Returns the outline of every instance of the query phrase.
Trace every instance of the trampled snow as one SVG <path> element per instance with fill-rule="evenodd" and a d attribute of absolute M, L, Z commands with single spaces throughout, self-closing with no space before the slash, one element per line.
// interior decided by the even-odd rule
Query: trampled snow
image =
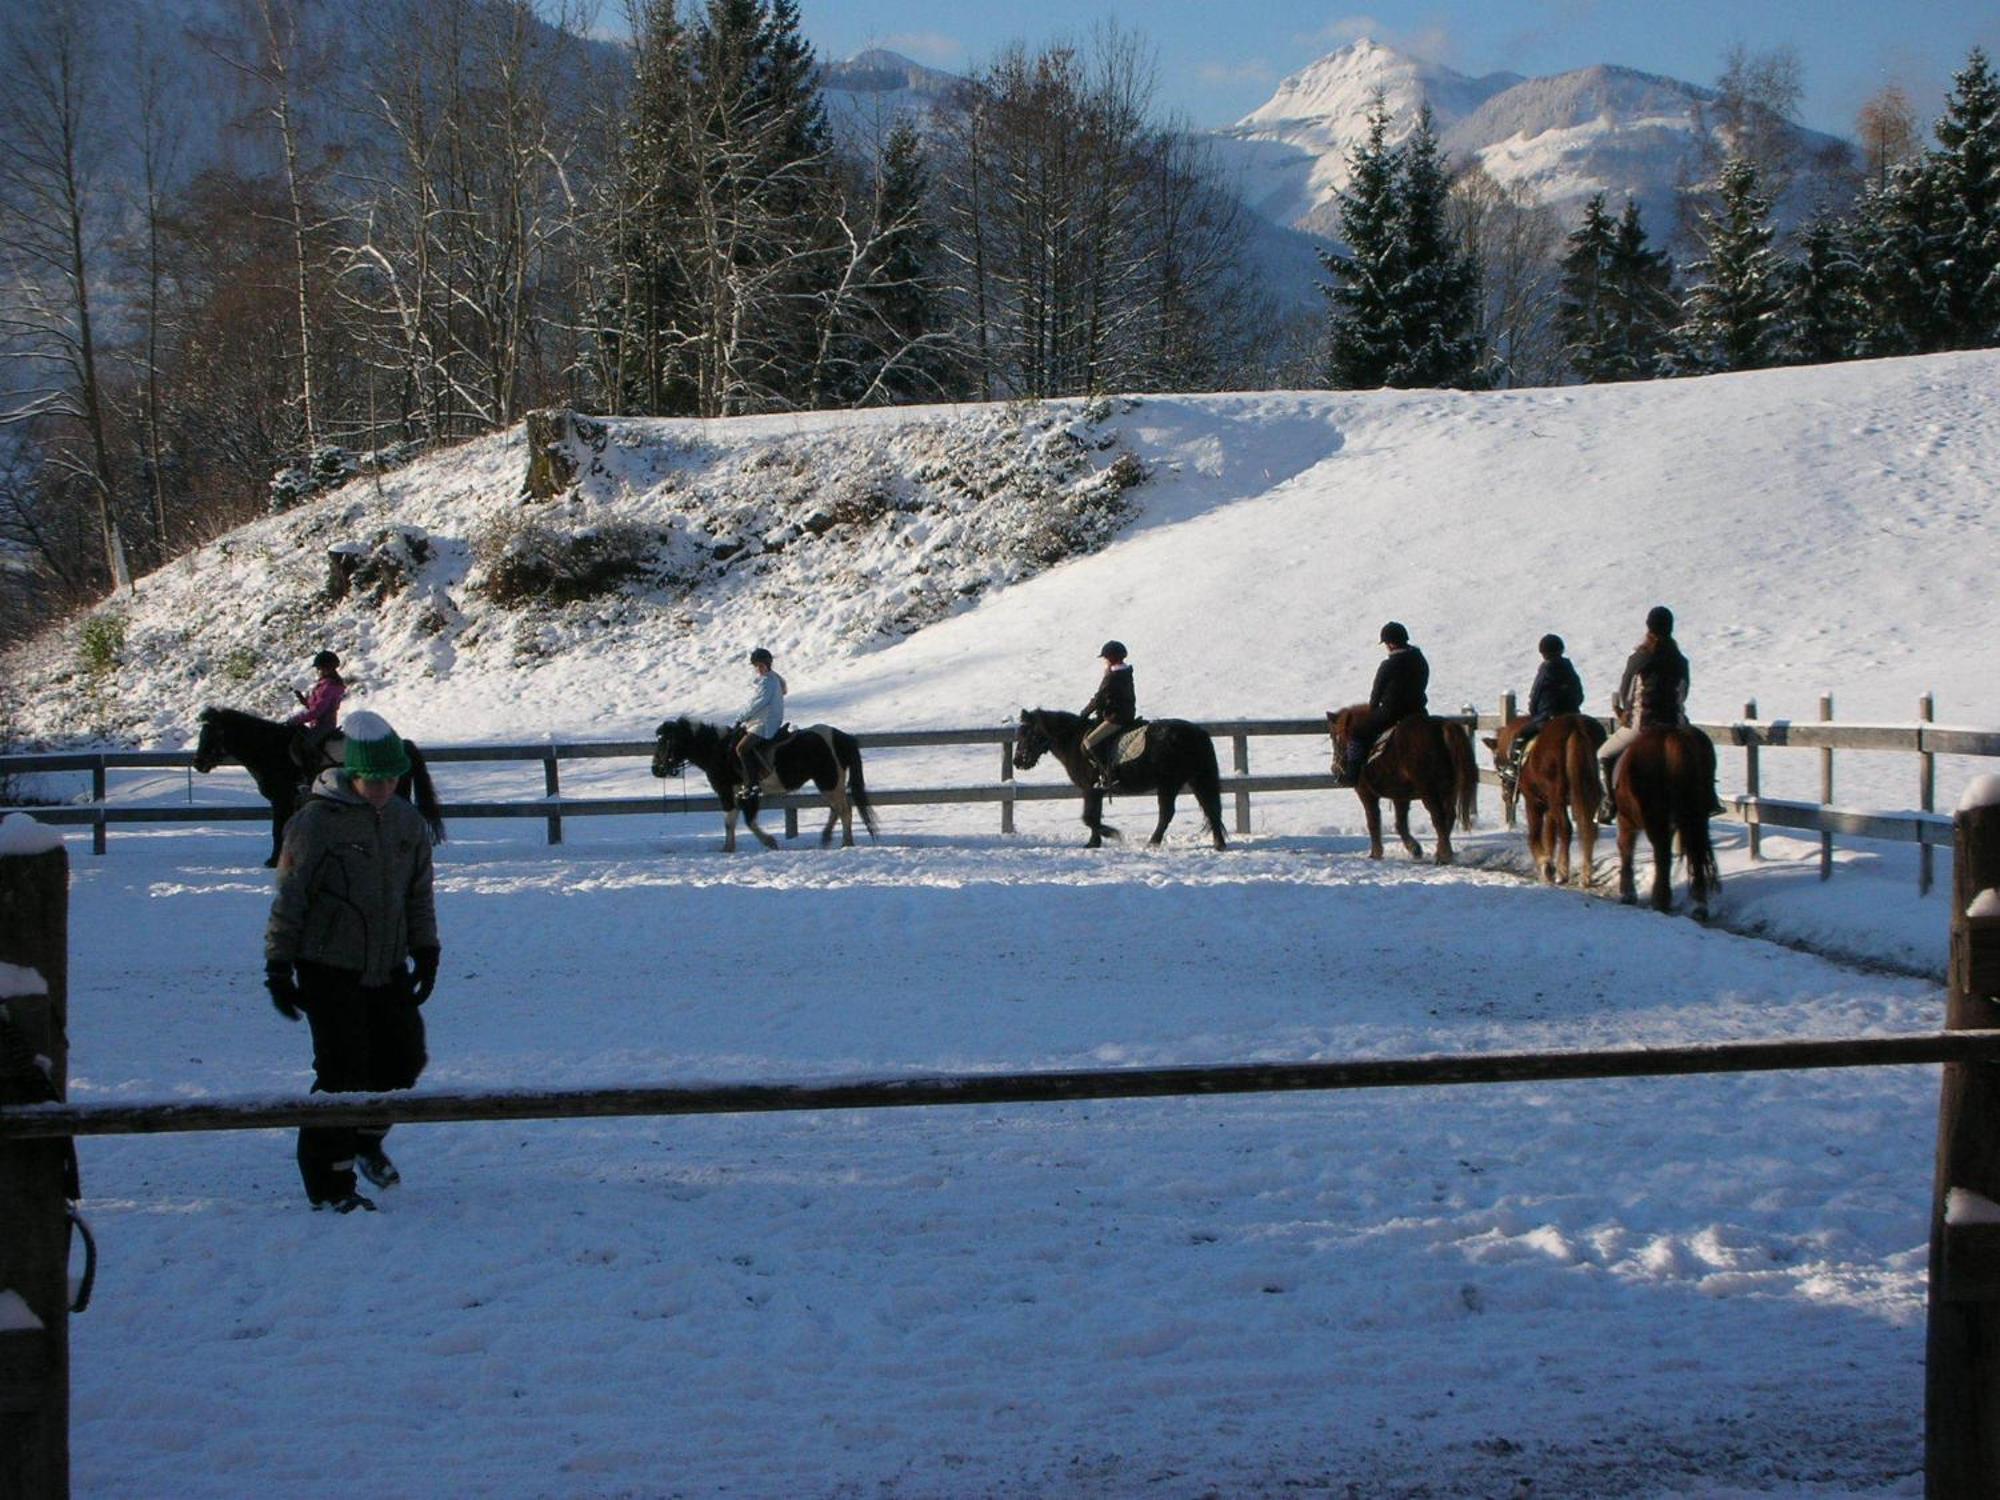
<path fill-rule="evenodd" d="M 405 1177 L 373 1216 L 308 1213 L 284 1132 L 85 1139 L 82 1174 L 103 1257 L 96 1303 L 72 1325 L 76 1489 L 84 1495 L 958 1496 L 1919 1494 L 1923 1321 L 1938 1073 L 1910 1068 L 1057 1105 L 404 1127 L 389 1142 Z M 117 687 L 151 742 L 180 742 L 263 616 L 222 597 L 319 569 L 324 548 L 395 523 L 423 528 L 431 560 L 388 602 L 329 605 L 243 686 L 276 711 L 286 664 L 329 635 L 363 680 L 354 700 L 427 741 L 642 735 L 669 712 L 727 710 L 744 695 L 743 649 L 773 642 L 797 718 L 875 729 L 997 723 L 1023 704 L 1082 702 L 1106 635 L 1131 644 L 1147 713 L 1298 718 L 1365 694 L 1383 618 L 1402 618 L 1433 659 L 1433 703 L 1491 702 L 1525 683 L 1541 631 L 1564 633 L 1598 708 L 1651 603 L 1679 613 L 1700 717 L 1812 718 L 1830 689 L 1844 718 L 1908 722 L 1927 689 L 1949 723 L 2000 725 L 1990 658 L 2000 355 L 1974 355 L 1644 386 L 1508 394 L 1231 395 L 1018 414 L 1028 435 L 1075 424 L 1095 473 L 1129 453 L 1151 473 L 1108 546 L 1041 570 L 973 569 L 944 510 L 898 512 L 840 552 L 802 540 L 712 576 L 706 604 L 605 601 L 511 618 L 467 608 L 468 538 L 518 488 L 522 445 L 498 438 L 259 526 L 139 587 L 127 640 L 198 620 L 183 649 L 135 657 Z M 572 820 L 555 848 L 532 822 L 462 822 L 438 852 L 443 961 L 424 1089 L 558 1087 L 1347 1058 L 1914 1033 L 1938 1028 L 1950 882 L 1920 898 L 1913 851 L 1840 839 L 1832 880 L 1818 880 L 1817 843 L 1769 834 L 1757 867 L 1728 822 L 1715 927 L 1528 883 L 1488 796 L 1459 867 L 1366 859 L 1350 795 L 1260 796 L 1252 833 L 1211 852 L 1187 808 L 1165 848 L 1080 849 L 1074 803 L 1024 804 L 1010 838 L 991 807 L 887 808 L 877 843 L 720 855 L 718 821 L 671 810 L 652 818 Z M 308 1041 L 262 994 L 265 834 L 242 826 L 116 830 L 104 858 L 73 844 L 70 1098 L 85 1102 L 288 1095 L 309 1081 Z M 830 489 L 919 444 L 964 466 L 1028 450 L 976 409 L 627 427 L 604 485 L 557 513 L 649 524 L 759 474 L 735 535 L 782 535 L 793 462 Z M 1915 802 L 1915 756 L 1841 754 L 1836 800 L 1870 808 Z M 992 779 L 990 745 L 871 758 L 875 787 Z M 897 552 L 978 586 L 907 634 L 878 627 L 912 602 Z M 1766 793 L 1818 796 L 1817 752 L 1764 751 Z M 1324 767 L 1323 741 L 1255 741 L 1255 770 Z M 639 765 L 594 764 L 579 786 L 661 789 Z M 506 772 L 443 767 L 446 797 L 495 788 Z M 187 796 L 179 773 L 129 776 L 130 798 Z M 1938 795 L 1948 807 L 1982 764 L 1943 760 Z M 442 597 L 466 616 L 426 635 L 415 621 Z M 1131 833 L 1151 823 L 1144 798 L 1112 810 Z M 220 772 L 199 795 L 249 797 Z"/>

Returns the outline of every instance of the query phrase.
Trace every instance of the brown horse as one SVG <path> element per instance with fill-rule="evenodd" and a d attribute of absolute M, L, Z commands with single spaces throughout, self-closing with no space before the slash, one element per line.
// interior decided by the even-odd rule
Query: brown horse
<path fill-rule="evenodd" d="M 1638 836 L 1643 830 L 1653 851 L 1654 875 L 1650 904 L 1661 913 L 1672 909 L 1671 870 L 1673 840 L 1677 835 L 1688 867 L 1693 916 L 1705 921 L 1710 897 L 1719 884 L 1719 871 L 1708 828 L 1714 786 L 1715 754 L 1712 742 L 1699 728 L 1685 727 L 1644 729 L 1619 758 L 1615 783 L 1620 867 L 1620 900 L 1627 905 L 1636 903 L 1633 863 Z"/>
<path fill-rule="evenodd" d="M 1594 883 L 1595 813 L 1602 791 L 1596 752 L 1607 736 L 1599 720 L 1581 713 L 1553 716 L 1530 743 L 1517 783 L 1513 779 L 1512 758 L 1515 741 L 1528 720 L 1521 716 L 1507 722 L 1494 737 L 1484 738 L 1502 778 L 1503 794 L 1511 804 L 1517 794 L 1525 807 L 1530 854 L 1538 872 L 1547 883 L 1570 884 L 1572 836 L 1580 833 L 1582 844 L 1581 882 L 1586 888 Z"/>
<path fill-rule="evenodd" d="M 1469 734 L 1463 725 L 1420 712 L 1406 717 L 1388 731 L 1353 783 L 1363 806 L 1370 837 L 1370 859 L 1383 858 L 1380 801 L 1385 798 L 1394 804 L 1397 834 L 1412 857 L 1422 858 L 1422 850 L 1408 828 L 1409 803 L 1420 800 L 1431 819 L 1436 836 L 1435 863 L 1452 863 L 1451 833 L 1455 824 L 1470 826 L 1475 814 L 1478 776 Z M 1368 710 L 1364 703 L 1327 714 L 1336 754 L 1334 772 L 1340 773 L 1339 750 L 1351 738 L 1349 726 Z"/>

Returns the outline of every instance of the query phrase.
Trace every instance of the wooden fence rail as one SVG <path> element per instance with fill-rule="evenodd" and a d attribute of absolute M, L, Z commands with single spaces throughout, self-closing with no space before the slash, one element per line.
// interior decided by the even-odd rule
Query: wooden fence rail
<path fill-rule="evenodd" d="M 1933 701 L 1925 694 L 1918 720 L 1904 725 L 1758 719 L 1754 700 L 1739 721 L 1700 723 L 1720 749 L 1739 748 L 1744 754 L 1744 792 L 1723 800 L 1730 816 L 1748 825 L 1751 856 L 1759 859 L 1764 828 L 1821 834 L 1821 877 L 1829 875 L 1834 835 L 1918 845 L 1920 888 L 1932 888 L 1932 850 L 1952 842 L 1952 820 L 1934 812 L 1935 756 L 2000 757 L 2000 731 L 1940 726 L 1931 721 Z M 432 765 L 538 762 L 543 768 L 542 796 L 445 801 L 447 819 L 543 819 L 549 844 L 561 843 L 565 818 L 721 812 L 719 801 L 705 792 L 688 793 L 686 778 L 663 783 L 659 793 L 642 796 L 564 797 L 560 770 L 563 762 L 651 759 L 651 740 L 549 741 L 534 743 L 424 746 Z M 238 804 L 120 805 L 108 801 L 108 771 L 191 767 L 191 750 L 106 750 L 0 755 L 0 775 L 84 771 L 93 776 L 90 801 L 33 809 L 44 823 L 92 828 L 94 853 L 105 853 L 111 825 L 265 821 L 265 808 Z M 865 732 L 855 735 L 864 750 L 997 746 L 1000 777 L 992 781 L 952 786 L 870 787 L 870 800 L 881 807 L 997 804 L 1002 833 L 1013 833 L 1018 803 L 1071 800 L 1078 794 L 1065 781 L 1018 782 L 1011 763 L 1014 726 Z M 1252 738 L 1325 736 L 1324 719 L 1243 719 L 1206 721 L 1201 727 L 1229 743 L 1232 772 L 1222 778 L 1237 835 L 1251 832 L 1251 798 L 1263 794 L 1337 789 L 1327 773 L 1252 774 L 1250 748 Z M 1918 809 L 1888 812 L 1832 806 L 1832 755 L 1836 749 L 1872 753 L 1905 753 L 1918 757 Z M 1771 749 L 1816 750 L 1821 756 L 1822 796 L 1819 803 L 1761 797 L 1761 752 Z M 788 836 L 796 836 L 801 809 L 825 809 L 825 799 L 808 792 L 765 799 L 767 806 L 784 811 Z M 1478 733 L 1492 731 L 1512 713 L 1513 695 L 1506 694 L 1499 713 L 1444 714 Z M 1494 771 L 1481 769 L 1482 782 L 1498 785 Z M 1509 827 L 1515 811 L 1503 809 Z"/>

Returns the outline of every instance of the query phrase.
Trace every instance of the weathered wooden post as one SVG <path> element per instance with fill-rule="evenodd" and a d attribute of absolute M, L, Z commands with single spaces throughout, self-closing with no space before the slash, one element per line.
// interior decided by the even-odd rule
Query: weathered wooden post
<path fill-rule="evenodd" d="M 1828 746 L 1820 750 L 1821 774 L 1821 805 L 1827 808 L 1832 807 L 1834 792 L 1834 765 L 1832 748 Z M 1820 861 L 1819 878 L 1823 881 L 1830 879 L 1832 872 L 1833 837 L 1831 831 L 1822 831 L 1820 838 Z M 1820 697 L 1820 720 L 1824 723 L 1832 721 L 1834 712 L 1833 697 L 1830 693 Z"/>
<path fill-rule="evenodd" d="M 1248 791 L 1240 789 L 1234 795 L 1235 811 L 1235 832 L 1239 835 L 1248 835 L 1251 830 L 1250 795 Z M 1234 771 L 1238 776 L 1246 776 L 1250 773 L 1248 735 L 1243 732 L 1232 735 Z"/>
<path fill-rule="evenodd" d="M 69 1141 L 50 1139 L 0 1142 L 0 1343 L 0 1500 L 43 1500 L 68 1494 L 68 1345 L 67 1216 Z M 18 813 L 0 821 L 0 1053 L 0 1105 L 39 1102 L 66 1094 L 67 855 L 58 834 Z"/>
<path fill-rule="evenodd" d="M 1761 825 L 1758 812 L 1754 805 L 1760 795 L 1760 773 L 1759 748 L 1755 727 L 1758 715 L 1757 701 L 1753 699 L 1745 703 L 1743 717 L 1750 729 L 1744 736 L 1745 752 L 1745 797 L 1753 805 L 1745 811 L 1749 822 L 1748 848 L 1750 857 L 1753 861 L 1761 858 Z"/>
<path fill-rule="evenodd" d="M 2000 1064 L 1948 1063 L 1943 1068 L 1929 1268 L 1926 1391 L 1926 1495 L 1932 1500 L 1988 1500 L 2000 1492 Z M 2000 1028 L 2000 828 L 2000 775 L 1986 774 L 1969 786 L 1957 810 L 1946 1030 Z"/>
<path fill-rule="evenodd" d="M 1501 695 L 1498 713 L 1501 728 L 1517 716 L 1517 700 L 1515 691 L 1509 688 Z M 1512 830 L 1517 824 L 1517 797 L 1503 793 L 1502 800 L 1505 826 Z"/>
<path fill-rule="evenodd" d="M 1926 813 L 1935 811 L 1935 756 L 1927 747 L 1927 727 L 1934 721 L 1935 705 L 1933 694 L 1926 692 L 1921 696 L 1919 704 L 1919 807 Z M 1929 842 L 1919 844 L 1920 895 L 1928 895 L 1934 884 L 1934 852 Z"/>
<path fill-rule="evenodd" d="M 105 806 L 108 796 L 108 775 L 104 758 L 100 753 L 92 769 L 92 795 L 96 810 L 93 826 L 93 855 L 106 854 L 108 830 L 105 814 Z"/>
<path fill-rule="evenodd" d="M 1001 776 L 1003 795 L 1001 799 L 1001 833 L 1012 834 L 1015 830 L 1014 768 L 1013 763 L 1014 740 L 1010 737 L 1001 741 Z"/>
<path fill-rule="evenodd" d="M 560 788 L 558 763 L 552 744 L 543 756 L 545 797 L 553 803 L 560 799 Z M 559 811 L 552 810 L 547 817 L 546 842 L 551 846 L 561 844 L 563 839 L 562 818 Z"/>

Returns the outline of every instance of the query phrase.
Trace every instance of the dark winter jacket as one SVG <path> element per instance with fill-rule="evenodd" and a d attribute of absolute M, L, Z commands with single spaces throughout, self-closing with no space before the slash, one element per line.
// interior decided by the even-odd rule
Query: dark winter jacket
<path fill-rule="evenodd" d="M 1136 719 L 1136 695 L 1132 667 L 1128 664 L 1118 664 L 1107 667 L 1096 692 L 1082 710 L 1084 717 L 1096 716 L 1102 721 L 1120 724 L 1132 724 Z"/>
<path fill-rule="evenodd" d="M 1554 716 L 1581 712 L 1585 695 L 1578 673 L 1566 656 L 1545 660 L 1539 667 L 1531 689 L 1528 710 L 1532 728 L 1540 729 Z"/>
<path fill-rule="evenodd" d="M 1627 660 L 1613 705 L 1635 728 L 1677 727 L 1684 722 L 1683 706 L 1690 686 L 1690 666 L 1671 636 L 1656 637 L 1649 634 Z"/>
<path fill-rule="evenodd" d="M 1369 721 L 1378 732 L 1385 730 L 1409 715 L 1424 711 L 1427 706 L 1428 664 L 1422 652 L 1413 645 L 1392 649 L 1379 666 L 1371 689 Z"/>
<path fill-rule="evenodd" d="M 364 987 L 383 987 L 399 976 L 412 950 L 438 947 L 433 894 L 432 848 L 429 830 L 418 810 L 401 797 L 392 797 L 380 813 L 354 792 L 342 771 L 332 769 L 321 777 L 313 793 L 286 824 L 277 872 L 277 890 L 266 928 L 266 963 L 310 962 L 359 973 Z"/>

